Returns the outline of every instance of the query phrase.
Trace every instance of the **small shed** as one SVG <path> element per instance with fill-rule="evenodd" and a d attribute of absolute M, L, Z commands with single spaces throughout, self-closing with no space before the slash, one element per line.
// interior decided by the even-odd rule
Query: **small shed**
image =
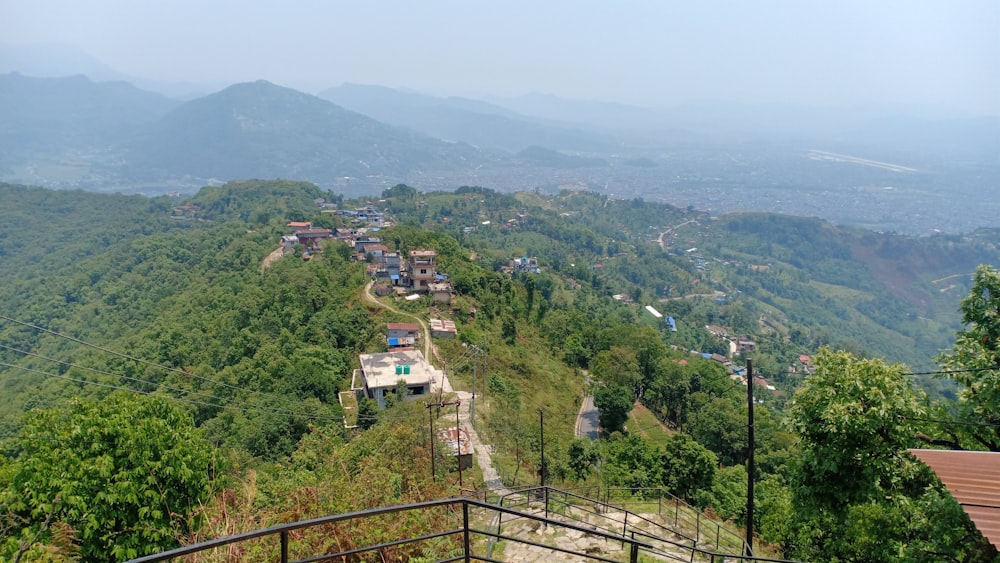
<path fill-rule="evenodd" d="M 414 345 L 419 336 L 420 326 L 415 323 L 387 323 L 387 343 L 389 348 L 404 347 L 409 347 Z"/>
<path fill-rule="evenodd" d="M 450 304 L 452 298 L 453 290 L 450 282 L 445 281 L 441 282 L 436 282 L 428 283 L 427 286 L 429 292 L 433 297 L 433 301 L 445 304 Z"/>
<path fill-rule="evenodd" d="M 453 320 L 431 319 L 429 321 L 432 337 L 437 338 L 454 338 L 457 334 L 457 328 Z"/>
<path fill-rule="evenodd" d="M 453 456 L 457 456 L 458 460 L 458 467 L 464 470 L 472 467 L 474 449 L 470 439 L 469 434 L 465 428 L 449 427 L 438 430 L 437 434 L 438 440 L 445 445 Z"/>

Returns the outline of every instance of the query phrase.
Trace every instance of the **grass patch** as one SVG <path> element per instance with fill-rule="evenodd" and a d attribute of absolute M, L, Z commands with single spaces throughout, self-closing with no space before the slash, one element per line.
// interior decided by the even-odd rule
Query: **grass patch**
<path fill-rule="evenodd" d="M 650 410 L 637 401 L 629 415 L 627 426 L 630 433 L 639 435 L 644 439 L 649 442 L 660 445 L 664 444 L 673 432 L 666 427 L 663 423 L 659 421 Z"/>

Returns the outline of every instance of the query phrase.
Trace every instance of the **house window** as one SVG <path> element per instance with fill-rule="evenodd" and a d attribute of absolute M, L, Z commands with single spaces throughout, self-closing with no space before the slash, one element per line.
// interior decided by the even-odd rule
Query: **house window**
<path fill-rule="evenodd" d="M 408 394 L 411 395 L 421 395 L 425 393 L 425 388 L 422 386 L 413 386 L 408 388 Z"/>
<path fill-rule="evenodd" d="M 421 269 L 420 272 L 422 274 L 426 274 L 427 272 L 427 270 L 425 269 Z"/>

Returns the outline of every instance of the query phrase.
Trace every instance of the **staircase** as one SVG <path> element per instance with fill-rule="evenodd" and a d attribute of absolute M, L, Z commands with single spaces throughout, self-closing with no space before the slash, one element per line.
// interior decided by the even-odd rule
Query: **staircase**
<path fill-rule="evenodd" d="M 504 495 L 498 502 L 502 506 L 597 532 L 632 538 L 652 546 L 641 551 L 645 559 L 673 561 L 744 561 L 745 544 L 739 534 L 705 517 L 696 509 L 660 490 L 627 491 L 628 495 L 617 494 L 626 491 L 590 488 L 578 492 L 595 495 L 597 499 L 570 491 L 544 487 L 533 487 Z M 548 525 L 506 513 L 499 522 L 495 519 L 497 534 L 558 548 L 573 553 L 553 552 L 544 547 L 513 541 L 489 542 L 486 556 L 505 561 L 582 561 L 596 558 L 616 561 L 628 559 L 628 545 L 577 530 Z"/>
<path fill-rule="evenodd" d="M 419 554 L 439 563 L 454 561 L 524 562 L 533 561 L 601 561 L 609 563 L 650 561 L 721 562 L 756 561 L 791 563 L 782 560 L 744 556 L 742 545 L 731 550 L 722 538 L 731 532 L 696 514 L 693 527 L 688 526 L 691 520 L 677 500 L 665 503 L 663 498 L 613 499 L 612 490 L 591 490 L 594 498 L 548 487 L 536 487 L 506 493 L 498 499 L 488 490 L 469 496 L 370 509 L 285 524 L 206 541 L 135 559 L 133 563 L 149 563 L 178 559 L 199 563 L 229 560 L 220 548 L 259 555 L 259 560 L 301 563 L 323 561 L 406 561 Z M 382 534 L 376 544 L 352 541 L 351 529 L 374 518 L 382 522 L 380 528 L 394 520 L 407 518 L 407 513 L 433 511 L 435 525 L 410 538 Z"/>

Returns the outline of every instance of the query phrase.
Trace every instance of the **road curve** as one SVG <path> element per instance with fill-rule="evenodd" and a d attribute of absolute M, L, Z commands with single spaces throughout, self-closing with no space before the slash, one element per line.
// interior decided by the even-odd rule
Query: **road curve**
<path fill-rule="evenodd" d="M 386 309 L 394 313 L 413 319 L 420 325 L 423 336 L 423 353 L 425 358 L 429 363 L 431 360 L 430 352 L 431 336 L 427 323 L 418 316 L 402 311 L 391 305 L 378 300 L 371 292 L 374 282 L 370 281 L 365 287 L 363 294 L 365 299 L 376 306 Z"/>

